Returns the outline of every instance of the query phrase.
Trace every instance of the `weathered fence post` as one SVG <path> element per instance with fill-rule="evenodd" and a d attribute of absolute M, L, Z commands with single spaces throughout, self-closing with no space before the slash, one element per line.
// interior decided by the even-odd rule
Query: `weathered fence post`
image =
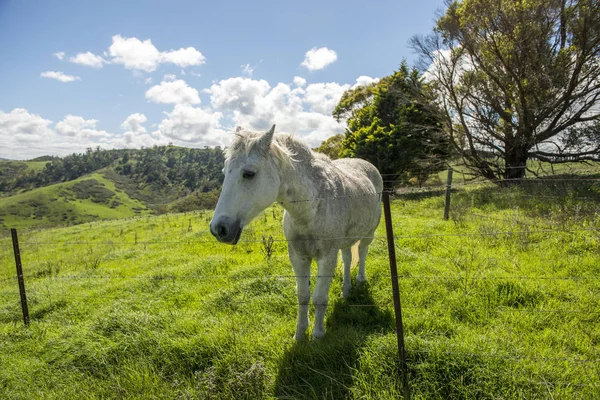
<path fill-rule="evenodd" d="M 391 215 L 389 195 L 388 191 L 384 190 L 382 199 L 383 199 L 385 223 L 386 228 L 388 249 L 392 286 L 395 314 L 398 349 L 401 365 L 401 369 L 403 392 L 403 398 L 406 400 L 410 399 L 410 393 L 408 383 L 408 371 L 405 352 L 403 326 L 399 289 L 394 238 Z"/>
<path fill-rule="evenodd" d="M 444 221 L 449 219 L 450 204 L 451 194 L 451 189 L 452 179 L 453 169 L 448 167 L 447 180 L 445 196 Z"/>
<path fill-rule="evenodd" d="M 18 281 L 20 293 L 20 297 L 22 310 L 24 323 L 26 326 L 29 325 L 29 314 L 24 282 L 20 252 L 18 241 L 17 229 L 13 228 L 11 230 L 13 245 L 17 274 Z"/>

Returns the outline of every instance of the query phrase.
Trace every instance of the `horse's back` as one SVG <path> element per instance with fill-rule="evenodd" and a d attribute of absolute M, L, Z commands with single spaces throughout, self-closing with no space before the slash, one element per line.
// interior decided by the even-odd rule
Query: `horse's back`
<path fill-rule="evenodd" d="M 355 158 L 344 158 L 333 161 L 333 163 L 338 170 L 342 172 L 343 178 L 344 193 L 347 197 L 340 199 L 336 206 L 346 210 L 346 223 L 344 229 L 344 235 L 348 237 L 359 237 L 372 235 L 379 223 L 381 212 L 380 201 L 383 188 L 383 180 L 377 168 L 372 164 L 364 160 Z"/>
<path fill-rule="evenodd" d="M 377 168 L 369 162 L 365 160 L 357 158 L 342 158 L 333 161 L 334 165 L 348 176 L 354 178 L 359 178 L 360 179 L 364 177 L 368 179 L 372 184 L 372 188 L 363 188 L 366 190 L 375 190 L 376 193 L 381 193 L 383 189 L 383 180 Z"/>

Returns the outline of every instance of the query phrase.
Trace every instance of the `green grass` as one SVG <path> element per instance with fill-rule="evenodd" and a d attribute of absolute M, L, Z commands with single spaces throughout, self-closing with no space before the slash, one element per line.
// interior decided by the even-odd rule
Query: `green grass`
<path fill-rule="evenodd" d="M 383 222 L 379 228 L 367 262 L 368 285 L 354 289 L 347 301 L 341 299 L 341 264 L 332 285 L 326 322 L 327 334 L 321 341 L 293 342 L 296 309 L 295 284 L 281 230 L 281 209 L 274 205 L 252 224 L 235 247 L 218 244 L 207 231 L 211 212 L 149 216 L 89 223 L 71 227 L 26 231 L 20 237 L 31 318 L 28 329 L 22 326 L 10 238 L 0 240 L 0 399 L 130 398 L 235 399 L 389 399 L 401 397 L 389 269 Z M 397 197 L 392 207 L 411 391 L 413 399 L 600 399 L 600 220 L 598 191 L 592 182 L 538 183 L 515 188 L 465 186 L 453 194 L 451 220 L 443 221 L 443 197 L 424 193 Z M 273 256 L 267 261 L 261 242 L 263 235 L 275 237 Z"/>
<path fill-rule="evenodd" d="M 23 163 L 31 170 L 36 173 L 42 171 L 45 167 L 48 162 L 49 161 L 24 161 Z"/>
<path fill-rule="evenodd" d="M 131 198 L 123 191 L 115 187 L 114 182 L 104 177 L 102 173 L 95 173 L 72 181 L 35 189 L 12 196 L 0 199 L 0 227 L 9 228 L 28 228 L 45 227 L 61 225 L 73 225 L 103 219 L 116 219 L 130 217 L 148 212 L 145 205 L 139 201 Z"/>

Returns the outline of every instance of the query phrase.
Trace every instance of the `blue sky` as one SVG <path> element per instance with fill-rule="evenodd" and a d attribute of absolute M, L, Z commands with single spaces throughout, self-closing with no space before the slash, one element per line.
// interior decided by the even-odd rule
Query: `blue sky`
<path fill-rule="evenodd" d="M 170 142 L 184 146 L 226 145 L 237 125 L 250 129 L 264 129 L 274 123 L 282 130 L 300 135 L 313 145 L 342 130 L 344 126 L 331 118 L 331 112 L 344 90 L 390 74 L 405 57 L 411 64 L 416 57 L 406 43 L 413 34 L 428 34 L 433 26 L 436 11 L 443 9 L 443 0 L 424 0 L 417 2 L 385 1 L 252 1 L 66 1 L 0 0 L 0 158 L 24 159 L 47 154 L 64 155 L 97 146 L 104 148 L 153 146 Z"/>

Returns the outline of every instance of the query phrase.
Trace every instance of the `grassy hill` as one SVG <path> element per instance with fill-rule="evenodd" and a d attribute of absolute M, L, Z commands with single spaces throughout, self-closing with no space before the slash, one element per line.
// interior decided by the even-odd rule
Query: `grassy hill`
<path fill-rule="evenodd" d="M 222 177 L 221 172 L 223 158 L 221 148 L 191 149 L 170 146 L 164 146 L 138 150 L 89 150 L 83 154 L 75 154 L 65 157 L 43 157 L 28 161 L 0 161 L 0 227 L 43 227 L 78 224 L 95 220 L 121 218 L 146 212 L 161 213 L 172 211 L 185 211 L 215 206 Z"/>
<path fill-rule="evenodd" d="M 379 227 L 367 263 L 368 285 L 354 289 L 347 301 L 340 298 L 342 274 L 339 266 L 330 291 L 330 306 L 326 317 L 327 335 L 322 340 L 299 343 L 292 341 L 296 314 L 295 284 L 281 230 L 282 209 L 273 205 L 249 227 L 236 247 L 219 244 L 207 232 L 211 212 L 152 215 L 59 228 L 27 231 L 20 236 L 31 317 L 29 329 L 22 326 L 10 238 L 0 238 L 0 290 L 0 399 L 130 398 L 181 399 L 211 398 L 222 399 L 389 399 L 401 397 L 388 260 L 383 223 Z M 443 221 L 443 196 L 426 191 L 406 194 L 394 200 L 392 207 L 412 399 L 600 399 L 600 302 L 600 192 L 595 175 L 539 180 L 517 188 L 469 185 L 455 189 L 450 220 Z M 270 253 L 263 239 L 271 234 L 275 240 Z"/>
<path fill-rule="evenodd" d="M 0 228 L 47 227 L 61 225 L 69 225 L 93 221 L 101 219 L 114 219 L 125 218 L 148 213 L 148 208 L 140 201 L 129 197 L 126 192 L 116 187 L 114 182 L 104 177 L 103 173 L 94 173 L 72 181 L 35 189 L 5 198 L 0 198 Z"/>

